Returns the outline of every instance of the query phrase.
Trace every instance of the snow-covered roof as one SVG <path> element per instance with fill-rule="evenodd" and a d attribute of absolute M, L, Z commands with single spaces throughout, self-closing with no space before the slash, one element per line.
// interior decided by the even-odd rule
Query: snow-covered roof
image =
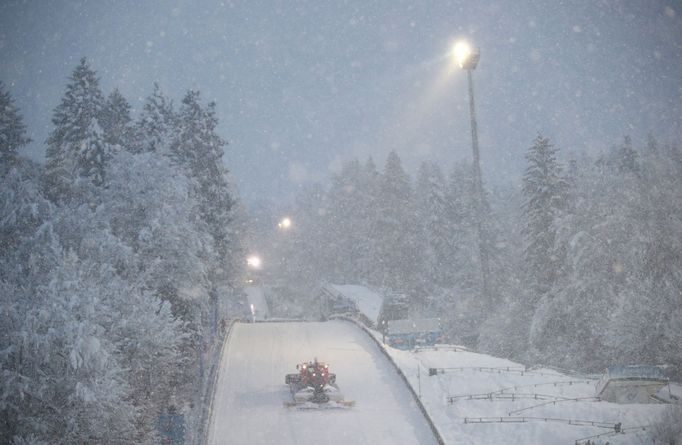
<path fill-rule="evenodd" d="M 388 321 L 388 335 L 420 332 L 437 332 L 441 330 L 439 319 L 434 318 L 432 319 L 398 320 L 392 320 Z"/>
<path fill-rule="evenodd" d="M 358 306 L 358 310 L 366 316 L 371 322 L 376 322 L 378 318 L 383 299 L 381 295 L 361 285 L 331 285 L 332 288 L 344 296 L 356 302 Z"/>

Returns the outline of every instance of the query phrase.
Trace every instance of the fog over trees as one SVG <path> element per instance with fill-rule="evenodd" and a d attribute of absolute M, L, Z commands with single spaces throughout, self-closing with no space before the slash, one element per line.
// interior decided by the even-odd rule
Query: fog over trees
<path fill-rule="evenodd" d="M 682 152 L 677 144 L 659 143 L 653 134 L 640 148 L 628 137 L 600 155 L 569 156 L 544 135 L 538 135 L 528 144 L 526 170 L 521 183 L 486 190 L 484 206 L 483 243 L 490 259 L 492 292 L 487 302 L 483 296 L 476 225 L 476 198 L 470 164 L 462 163 L 447 167 L 425 160 L 414 179 L 404 171 L 397 153 L 391 153 L 379 174 L 372 159 L 349 161 L 335 174 L 328 188 L 316 186 L 301 193 L 295 212 L 300 228 L 292 233 L 295 247 L 276 256 L 303 267 L 287 267 L 284 280 L 310 294 L 320 282 L 361 283 L 408 295 L 412 316 L 439 316 L 447 327 L 448 340 L 531 364 L 542 364 L 597 373 L 612 363 L 651 363 L 668 365 L 672 376 L 682 375 L 682 353 L 678 346 L 682 336 L 682 241 Z"/>

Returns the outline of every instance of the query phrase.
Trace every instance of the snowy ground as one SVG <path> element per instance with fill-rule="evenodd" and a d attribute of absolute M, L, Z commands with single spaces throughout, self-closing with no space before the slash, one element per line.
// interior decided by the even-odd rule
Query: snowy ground
<path fill-rule="evenodd" d="M 421 391 L 422 401 L 447 444 L 574 444 L 577 439 L 613 431 L 611 427 L 620 422 L 627 433 L 594 439 L 596 443 L 625 444 L 643 444 L 647 434 L 637 427 L 650 424 L 662 414 L 668 405 L 649 404 L 643 405 L 623 405 L 597 401 L 593 399 L 596 380 L 574 375 L 568 376 L 549 369 L 539 369 L 528 372 L 517 372 L 524 366 L 510 361 L 482 354 L 447 348 L 417 352 L 406 352 L 387 347 L 389 353 L 407 376 L 415 391 Z M 483 417 L 497 417 L 501 420 L 526 417 L 526 423 L 469 423 Z M 577 426 L 575 420 L 600 422 L 604 426 Z M 449 368 L 434 376 L 429 377 L 428 368 Z M 463 396 L 449 401 L 447 396 Z M 484 399 L 487 394 L 493 398 Z"/>
<path fill-rule="evenodd" d="M 392 366 L 367 335 L 351 323 L 338 321 L 323 323 L 276 323 L 236 324 L 224 352 L 213 404 L 212 420 L 209 436 L 210 444 L 362 444 L 424 444 L 435 443 L 432 433 L 409 392 Z M 316 357 L 329 363 L 346 398 L 356 401 L 356 406 L 346 410 L 302 411 L 284 407 L 283 402 L 290 400 L 290 393 L 284 383 L 285 374 L 295 372 L 296 363 Z"/>
<path fill-rule="evenodd" d="M 604 436 L 591 439 L 597 443 L 624 444 L 642 444 L 647 434 L 638 427 L 649 425 L 661 416 L 667 405 L 623 405 L 597 401 L 594 396 L 597 380 L 588 376 L 565 375 L 551 369 L 542 369 L 520 372 L 525 366 L 507 360 L 452 347 L 442 347 L 437 350 L 424 350 L 420 352 L 408 352 L 386 347 L 387 351 L 405 374 L 416 392 L 421 392 L 422 401 L 447 444 L 549 444 L 560 443 L 573 444 L 576 440 L 614 431 L 615 424 L 621 423 L 626 433 L 615 436 Z M 376 301 L 381 305 L 381 297 L 361 286 L 347 285 L 335 285 L 336 290 L 362 303 L 359 309 L 372 320 L 377 320 L 371 302 Z M 495 421 L 489 417 L 496 417 L 501 421 L 520 421 L 517 423 L 473 423 L 481 420 Z M 441 369 L 437 375 L 429 377 L 429 368 Z M 595 422 L 597 426 L 585 425 L 575 420 Z M 663 398 L 668 399 L 666 387 L 660 394 Z M 671 394 L 682 390 L 673 384 Z M 381 341 L 381 334 L 374 332 L 374 337 Z"/>

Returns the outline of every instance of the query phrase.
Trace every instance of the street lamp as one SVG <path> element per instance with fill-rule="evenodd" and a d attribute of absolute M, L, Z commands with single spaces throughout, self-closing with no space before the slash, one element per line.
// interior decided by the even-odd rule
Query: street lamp
<path fill-rule="evenodd" d="M 292 222 L 290 218 L 288 217 L 284 217 L 278 224 L 278 228 L 282 230 L 287 230 L 291 228 L 292 224 Z"/>
<path fill-rule="evenodd" d="M 475 70 L 480 59 L 480 50 L 477 48 L 472 48 L 466 41 L 458 41 L 453 48 L 453 54 L 460 68 L 467 72 L 468 85 L 473 157 L 473 171 L 474 187 L 477 195 L 476 210 L 476 219 L 481 269 L 482 293 L 486 300 L 489 304 L 489 265 L 488 254 L 485 244 L 482 227 L 483 225 L 483 214 L 484 192 L 483 192 L 477 129 L 477 123 L 475 113 L 475 106 L 472 71 Z"/>
<path fill-rule="evenodd" d="M 255 255 L 252 255 L 247 258 L 247 266 L 252 269 L 260 269 L 262 265 L 261 258 Z"/>
<path fill-rule="evenodd" d="M 455 45 L 453 49 L 453 53 L 460 67 L 461 68 L 467 70 L 474 70 L 476 67 L 480 59 L 480 50 L 477 48 L 472 48 L 467 42 L 463 41 L 458 41 Z"/>

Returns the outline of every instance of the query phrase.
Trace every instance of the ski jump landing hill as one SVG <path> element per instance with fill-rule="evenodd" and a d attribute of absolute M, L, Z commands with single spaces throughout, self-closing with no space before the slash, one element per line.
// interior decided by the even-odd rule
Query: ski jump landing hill
<path fill-rule="evenodd" d="M 410 392 L 392 365 L 369 336 L 351 323 L 344 321 L 310 322 L 235 324 L 226 343 L 214 396 L 208 444 L 370 444 L 437 444 L 436 440 L 426 420 L 415 403 Z M 289 389 L 284 383 L 284 376 L 295 371 L 295 364 L 315 358 L 330 363 L 337 376 L 337 382 L 347 399 L 357 402 L 353 408 L 341 410 L 309 410 L 301 411 L 284 407 L 284 402 L 291 400 Z"/>

